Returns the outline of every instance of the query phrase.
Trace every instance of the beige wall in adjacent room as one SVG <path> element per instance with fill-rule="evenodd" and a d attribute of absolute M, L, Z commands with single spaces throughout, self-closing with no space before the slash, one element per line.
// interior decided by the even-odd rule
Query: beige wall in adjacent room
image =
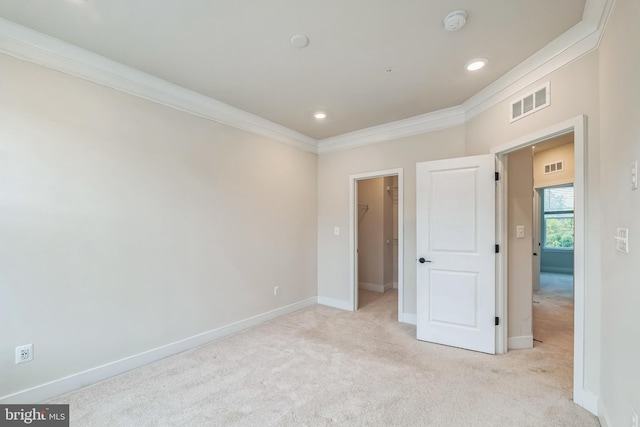
<path fill-rule="evenodd" d="M 631 190 L 631 163 L 636 160 L 640 162 L 640 58 L 640 3 L 636 0 L 617 0 L 600 47 L 600 88 L 601 142 L 600 171 L 602 194 L 600 202 L 603 208 L 602 237 L 603 288 L 601 301 L 602 307 L 602 359 L 600 400 L 602 415 L 606 415 L 609 426 L 630 426 L 631 408 L 640 413 L 640 303 L 640 190 Z M 614 237 L 617 227 L 628 228 L 630 237 L 629 254 L 616 251 Z"/>
<path fill-rule="evenodd" d="M 415 315 L 416 311 L 416 288 L 415 191 L 415 171 L 417 162 L 464 156 L 464 126 L 458 126 L 428 133 L 370 145 L 344 151 L 336 151 L 320 154 L 318 160 L 318 296 L 348 304 L 350 291 L 349 262 L 349 176 L 395 168 L 403 168 L 404 190 L 404 218 L 400 218 L 404 225 L 404 265 L 400 266 L 404 274 L 404 292 L 405 298 L 402 304 L 404 312 Z M 333 234 L 334 227 L 340 227 L 342 231 L 338 237 Z"/>
<path fill-rule="evenodd" d="M 574 181 L 575 161 L 574 148 L 574 134 L 570 133 L 551 140 L 553 144 L 558 143 L 562 144 L 549 149 L 544 149 L 544 143 L 536 147 L 533 159 L 534 175 L 534 187 L 537 189 L 554 186 L 572 184 Z M 574 260 L 574 250 L 563 250 L 545 249 L 543 239 L 539 237 L 541 244 L 536 252 L 538 253 L 540 262 L 540 271 L 545 272 L 549 272 L 573 274 Z M 556 162 L 561 160 L 564 162 L 564 170 L 554 173 L 544 174 L 545 165 L 551 163 Z M 541 232 L 544 232 L 542 225 L 544 221 L 540 218 Z M 543 151 L 538 151 L 539 146 L 543 146 Z M 541 209 L 545 208 L 541 205 Z"/>
<path fill-rule="evenodd" d="M 393 176 L 391 179 L 391 183 L 392 189 L 390 194 L 392 202 L 392 236 L 391 234 L 392 242 L 392 279 L 394 288 L 397 288 L 398 284 L 398 257 L 399 253 L 398 248 L 398 234 L 399 230 L 398 217 L 399 212 L 398 209 L 398 176 Z"/>
<path fill-rule="evenodd" d="M 373 178 L 358 181 L 358 277 L 361 287 L 375 287 L 382 288 L 384 284 L 384 244 L 384 205 L 383 192 L 384 178 Z"/>
<path fill-rule="evenodd" d="M 388 176 L 384 177 L 367 179 L 357 181 L 358 189 L 358 280 L 360 288 L 378 292 L 383 292 L 392 288 L 394 280 L 394 254 L 392 241 L 394 234 L 398 235 L 394 230 L 394 210 L 398 206 L 393 204 L 393 193 L 386 189 L 397 183 L 397 176 Z"/>
<path fill-rule="evenodd" d="M 525 348 L 533 344 L 532 329 L 532 292 L 533 280 L 532 259 L 533 199 L 532 195 L 533 183 L 533 158 L 530 146 L 508 154 L 508 218 L 507 222 L 508 256 L 508 336 L 512 341 L 516 340 L 515 348 Z M 517 238 L 516 226 L 524 226 L 525 233 L 524 238 Z"/>
<path fill-rule="evenodd" d="M 522 137 L 584 114 L 587 118 L 586 145 L 586 159 L 587 211 L 585 215 L 588 220 L 586 231 L 586 281 L 585 330 L 589 333 L 584 337 L 585 349 L 585 388 L 597 396 L 599 390 L 600 340 L 600 304 L 601 278 L 600 241 L 601 237 L 600 224 L 600 143 L 598 79 L 598 52 L 592 52 L 568 64 L 503 101 L 468 121 L 466 125 L 466 155 L 488 154 L 492 148 L 508 143 Z M 550 81 L 551 105 L 531 115 L 512 123 L 509 122 L 509 101 L 539 86 Z"/>
<path fill-rule="evenodd" d="M 533 160 L 534 167 L 533 171 L 534 181 L 534 188 L 540 188 L 573 183 L 574 179 L 574 144 L 571 142 L 539 153 L 536 149 Z M 559 172 L 544 174 L 544 165 L 559 161 L 563 161 L 564 170 Z M 567 136 L 573 141 L 573 133 Z"/>
<path fill-rule="evenodd" d="M 384 212 L 383 219 L 383 241 L 384 253 L 383 258 L 384 272 L 383 283 L 386 291 L 393 287 L 394 279 L 394 251 L 393 238 L 397 234 L 394 228 L 398 224 L 394 222 L 398 215 L 394 215 L 394 209 L 398 208 L 393 202 L 393 195 L 394 177 L 397 183 L 397 177 L 388 176 L 384 178 L 383 185 L 383 208 Z"/>
<path fill-rule="evenodd" d="M 0 185 L 0 272 L 0 397 L 157 348 L 316 296 L 316 196 L 317 155 L 16 59 L 0 54 Z M 34 343 L 34 361 L 15 366 L 14 347 Z M 275 285 L 280 286 L 280 296 L 272 296 Z"/>

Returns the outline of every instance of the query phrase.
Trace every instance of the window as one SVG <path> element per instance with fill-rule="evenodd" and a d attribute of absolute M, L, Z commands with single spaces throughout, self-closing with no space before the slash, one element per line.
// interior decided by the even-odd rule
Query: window
<path fill-rule="evenodd" d="M 543 217 L 544 237 L 543 248 L 555 250 L 572 250 L 574 246 L 574 197 L 573 186 L 565 186 L 563 187 L 551 187 L 543 189 Z"/>

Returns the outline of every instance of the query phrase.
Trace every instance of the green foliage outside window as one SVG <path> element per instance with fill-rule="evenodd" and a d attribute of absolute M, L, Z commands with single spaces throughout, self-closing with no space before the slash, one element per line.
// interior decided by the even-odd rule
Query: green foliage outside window
<path fill-rule="evenodd" d="M 565 248 L 569 249 L 574 247 L 574 220 L 572 216 L 570 217 L 563 215 L 559 215 L 552 217 L 548 216 L 546 219 L 546 248 Z"/>
<path fill-rule="evenodd" d="M 562 187 L 555 187 L 545 188 L 543 192 L 543 211 L 545 236 L 544 247 L 550 249 L 573 249 L 574 245 L 574 214 L 573 210 L 574 200 L 573 186 L 564 186 Z"/>

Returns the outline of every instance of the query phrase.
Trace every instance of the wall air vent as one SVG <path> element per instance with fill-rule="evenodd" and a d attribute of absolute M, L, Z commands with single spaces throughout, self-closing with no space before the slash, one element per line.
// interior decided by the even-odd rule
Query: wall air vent
<path fill-rule="evenodd" d="M 553 173 L 560 172 L 564 170 L 564 164 L 563 160 L 562 160 L 550 163 L 544 165 L 544 174 L 548 174 Z"/>
<path fill-rule="evenodd" d="M 510 122 L 513 122 L 550 105 L 550 84 L 548 81 L 545 85 L 537 89 L 510 103 Z"/>

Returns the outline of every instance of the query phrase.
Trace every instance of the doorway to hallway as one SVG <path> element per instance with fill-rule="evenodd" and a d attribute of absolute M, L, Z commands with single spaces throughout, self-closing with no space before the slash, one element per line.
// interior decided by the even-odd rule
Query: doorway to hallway
<path fill-rule="evenodd" d="M 508 199 L 507 194 L 512 182 L 512 177 L 508 176 L 507 167 L 511 164 L 507 154 L 573 132 L 574 146 L 573 158 L 574 164 L 575 219 L 574 278 L 573 370 L 573 401 L 594 413 L 597 411 L 597 399 L 585 387 L 585 336 L 588 328 L 585 321 L 586 283 L 586 232 L 588 224 L 585 207 L 585 197 L 587 193 L 586 172 L 586 116 L 578 116 L 568 120 L 524 136 L 503 145 L 493 148 L 490 152 L 497 155 L 497 164 L 500 175 L 505 177 L 504 182 L 497 182 L 498 200 L 498 215 L 497 240 L 506 246 L 505 251 L 498 254 L 497 267 L 497 312 L 505 316 L 505 325 L 511 325 L 514 313 L 511 306 L 512 292 L 508 290 L 510 266 L 517 266 L 507 258 L 512 250 L 510 232 L 517 234 L 518 229 L 509 223 L 507 212 Z M 509 328 L 498 328 L 498 347 L 501 352 L 506 352 L 508 342 L 510 345 Z M 532 289 L 529 287 L 529 313 L 531 313 L 531 301 Z M 529 244 L 528 251 L 530 258 L 532 246 Z M 530 315 L 529 322 L 533 319 Z"/>
<path fill-rule="evenodd" d="M 540 277 L 540 289 L 533 292 L 533 322 L 534 346 L 555 355 L 556 362 L 559 370 L 558 376 L 561 381 L 572 374 L 573 368 L 574 318 L 574 283 L 572 274 L 541 272 Z"/>

